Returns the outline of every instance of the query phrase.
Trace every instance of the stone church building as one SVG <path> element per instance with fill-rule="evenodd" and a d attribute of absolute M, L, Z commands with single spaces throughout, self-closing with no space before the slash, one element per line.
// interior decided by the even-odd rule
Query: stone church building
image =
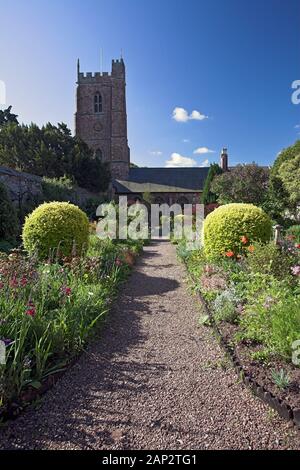
<path fill-rule="evenodd" d="M 112 60 L 111 72 L 81 73 L 78 60 L 77 73 L 77 108 L 75 118 L 76 135 L 86 142 L 95 151 L 95 157 L 109 163 L 112 179 L 113 196 L 117 199 L 119 195 L 127 195 L 129 201 L 142 200 L 143 193 L 150 193 L 154 203 L 182 204 L 199 202 L 199 197 L 203 190 L 209 168 L 205 167 L 171 168 L 130 168 L 130 152 L 127 135 L 126 90 L 126 82 L 125 65 L 123 59 Z M 228 158 L 226 149 L 223 149 L 221 156 L 221 165 L 226 172 L 228 168 Z"/>

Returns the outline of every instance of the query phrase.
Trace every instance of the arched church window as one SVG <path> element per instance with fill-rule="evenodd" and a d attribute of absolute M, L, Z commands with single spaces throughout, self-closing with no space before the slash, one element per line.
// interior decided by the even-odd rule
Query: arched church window
<path fill-rule="evenodd" d="M 97 149 L 95 152 L 95 158 L 100 161 L 102 161 L 103 156 L 102 151 L 101 149 Z"/>
<path fill-rule="evenodd" d="M 101 113 L 103 108 L 102 103 L 102 97 L 100 93 L 98 93 L 94 95 L 94 111 L 97 115 L 97 113 Z"/>

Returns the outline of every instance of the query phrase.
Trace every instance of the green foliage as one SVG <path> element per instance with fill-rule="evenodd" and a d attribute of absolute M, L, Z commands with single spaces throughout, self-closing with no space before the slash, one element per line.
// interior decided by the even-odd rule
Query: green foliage
<path fill-rule="evenodd" d="M 248 254 L 247 260 L 247 264 L 250 271 L 262 274 L 269 274 L 280 280 L 291 278 L 291 267 L 296 264 L 296 258 L 290 251 L 286 251 L 272 242 L 264 244 L 255 243 L 253 252 Z"/>
<path fill-rule="evenodd" d="M 5 240 L 0 240 L 0 252 L 9 253 L 11 250 L 15 248 L 15 244 L 12 243 Z"/>
<path fill-rule="evenodd" d="M 80 254 L 86 250 L 88 246 L 89 224 L 87 216 L 77 207 L 72 204 L 64 202 L 52 202 L 43 204 L 33 211 L 26 219 L 23 229 L 22 237 L 24 246 L 27 251 L 32 254 L 36 254 L 41 259 L 45 259 L 50 256 L 53 252 L 57 251 L 64 256 L 69 256 L 74 250 Z"/>
<path fill-rule="evenodd" d="M 294 239 L 296 243 L 300 244 L 300 225 L 294 225 L 290 227 L 289 227 L 286 232 L 287 235 L 292 235 L 290 236 L 295 237 Z"/>
<path fill-rule="evenodd" d="M 13 241 L 17 235 L 18 231 L 18 224 L 16 210 L 10 198 L 5 186 L 0 182 L 0 240 Z"/>
<path fill-rule="evenodd" d="M 106 202 L 104 197 L 93 197 L 87 199 L 84 204 L 81 205 L 81 209 L 86 213 L 89 219 L 89 220 L 93 220 L 96 221 L 97 219 L 96 212 L 99 205 Z"/>
<path fill-rule="evenodd" d="M 272 170 L 272 175 L 277 176 L 279 176 L 279 171 L 282 164 L 290 160 L 293 160 L 296 156 L 300 155 L 300 140 L 297 140 L 295 144 L 281 151 L 277 157 L 273 165 Z"/>
<path fill-rule="evenodd" d="M 12 402 L 28 401 L 31 387 L 38 389 L 49 376 L 63 370 L 68 364 L 84 347 L 88 339 L 100 330 L 95 328 L 105 316 L 117 292 L 117 288 L 127 275 L 129 268 L 127 264 L 116 262 L 127 247 L 126 242 L 122 245 L 107 241 L 101 241 L 96 237 L 92 244 L 93 255 L 65 259 L 59 263 L 53 262 L 39 263 L 35 257 L 25 257 L 19 252 L 15 251 L 10 256 L 0 255 L 1 284 L 0 291 L 0 309 L 1 313 L 0 332 L 0 340 L 4 340 L 6 347 L 6 365 L 0 365 L 0 413 L 7 410 L 7 405 Z"/>
<path fill-rule="evenodd" d="M 268 353 L 279 356 L 289 362 L 292 360 L 292 343 L 300 338 L 300 297 L 295 295 L 293 291 L 282 281 L 278 281 L 267 275 L 255 275 L 250 278 L 248 282 L 247 297 L 247 302 L 244 314 L 241 318 L 240 323 L 243 338 L 257 342 L 263 345 Z"/>
<path fill-rule="evenodd" d="M 299 154 L 293 158 L 286 161 L 281 164 L 278 170 L 278 175 L 281 180 L 286 191 L 288 192 L 291 205 L 297 207 L 300 203 L 300 183 L 299 185 L 300 179 L 300 150 Z"/>
<path fill-rule="evenodd" d="M 4 110 L 0 110 L 0 128 L 4 127 L 5 125 L 9 123 L 13 123 L 18 124 L 18 116 L 14 114 L 11 112 L 12 106 L 9 106 L 8 108 Z"/>
<path fill-rule="evenodd" d="M 277 178 L 281 181 L 284 192 L 289 196 L 285 200 L 285 208 L 293 212 L 296 212 L 296 208 L 300 201 L 299 182 L 300 166 L 300 139 L 295 144 L 285 149 L 277 156 L 272 169 L 272 178 Z"/>
<path fill-rule="evenodd" d="M 219 294 L 214 301 L 212 306 L 214 313 L 214 317 L 217 322 L 224 321 L 231 323 L 235 323 L 238 317 L 237 306 L 240 301 L 239 297 L 238 297 L 234 288 L 229 289 L 224 291 Z"/>
<path fill-rule="evenodd" d="M 271 372 L 273 381 L 278 388 L 282 390 L 286 388 L 290 385 L 291 380 L 289 374 L 282 369 L 281 369 L 278 371 L 274 369 Z"/>
<path fill-rule="evenodd" d="M 268 186 L 269 174 L 269 170 L 254 163 L 250 164 L 239 165 L 220 175 L 215 177 L 211 185 L 211 191 L 216 194 L 218 194 L 218 202 L 222 204 L 233 203 L 251 203 L 256 205 L 260 205 L 263 203 L 265 196 L 265 192 Z"/>
<path fill-rule="evenodd" d="M 69 178 L 65 176 L 58 178 L 50 178 L 44 177 L 42 183 L 43 194 L 46 201 L 63 201 L 67 202 L 68 201 L 73 200 L 75 193 L 75 189 L 74 182 Z"/>
<path fill-rule="evenodd" d="M 14 121 L 9 121 L 1 128 L 0 137 L 0 165 L 8 166 L 17 170 L 22 171 L 49 178 L 60 178 L 66 176 L 75 181 L 77 185 L 95 192 L 101 192 L 106 191 L 111 179 L 108 166 L 95 157 L 93 151 L 82 141 L 72 135 L 66 124 L 60 123 L 56 126 L 49 123 L 40 128 L 36 124 L 24 125 L 19 125 Z"/>
<path fill-rule="evenodd" d="M 267 191 L 263 202 L 261 206 L 275 222 L 284 225 L 286 218 L 285 213 L 288 207 L 290 206 L 289 201 L 289 197 L 288 193 L 284 187 L 282 182 L 280 178 L 272 174 L 271 174 Z"/>
<path fill-rule="evenodd" d="M 216 258 L 224 256 L 227 251 L 232 250 L 237 255 L 241 249 L 241 237 L 245 236 L 251 243 L 255 241 L 267 242 L 271 239 L 272 227 L 271 221 L 267 214 L 262 209 L 250 204 L 229 204 L 220 207 L 206 217 L 204 224 L 204 242 L 205 252 L 208 258 Z"/>
<path fill-rule="evenodd" d="M 201 198 L 201 203 L 204 204 L 208 204 L 217 202 L 218 198 L 218 195 L 211 190 L 211 186 L 215 176 L 222 174 L 223 172 L 219 165 L 215 163 L 214 163 L 210 165 L 210 167 L 205 183 L 203 191 Z"/>

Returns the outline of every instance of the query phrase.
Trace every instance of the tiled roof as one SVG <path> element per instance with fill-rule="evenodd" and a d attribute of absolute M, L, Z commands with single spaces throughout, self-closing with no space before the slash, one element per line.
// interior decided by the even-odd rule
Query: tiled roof
<path fill-rule="evenodd" d="M 189 168 L 130 168 L 129 175 L 127 180 L 114 180 L 114 187 L 118 193 L 138 193 L 149 192 L 153 193 L 158 192 L 199 192 L 203 191 L 204 185 L 209 169 L 208 167 L 194 167 Z"/>

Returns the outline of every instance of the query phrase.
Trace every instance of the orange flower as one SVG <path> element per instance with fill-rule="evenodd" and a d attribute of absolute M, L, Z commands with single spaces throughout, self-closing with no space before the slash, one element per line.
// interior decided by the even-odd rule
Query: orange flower
<path fill-rule="evenodd" d="M 247 244 L 248 242 L 248 238 L 245 236 L 241 236 L 241 241 L 243 244 Z"/>
<path fill-rule="evenodd" d="M 234 252 L 230 250 L 226 252 L 225 255 L 225 256 L 230 257 L 228 258 L 234 257 Z"/>
<path fill-rule="evenodd" d="M 253 245 L 250 245 L 248 248 L 249 252 L 252 252 L 250 253 L 254 252 L 255 248 Z"/>

